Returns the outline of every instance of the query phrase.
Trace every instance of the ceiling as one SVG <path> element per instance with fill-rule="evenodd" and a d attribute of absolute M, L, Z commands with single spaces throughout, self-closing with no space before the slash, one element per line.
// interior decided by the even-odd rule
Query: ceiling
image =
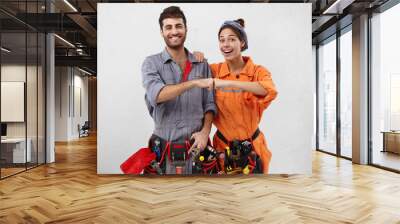
<path fill-rule="evenodd" d="M 186 0 L 176 1 L 120 0 L 47 0 L 47 8 L 45 0 L 1 0 L 0 5 L 0 22 L 2 33 L 9 33 L 3 38 L 8 38 L 7 43 L 15 42 L 9 45 L 18 49 L 17 45 L 24 46 L 25 40 L 19 32 L 24 32 L 27 27 L 30 31 L 49 32 L 55 32 L 60 38 L 55 38 L 56 50 L 56 65 L 65 65 L 85 67 L 95 72 L 96 68 L 97 47 L 96 43 L 97 15 L 97 3 L 106 3 L 169 2 L 206 2 L 210 3 L 215 2 L 221 2 L 226 3 L 229 1 L 220 1 L 206 0 L 200 1 Z M 389 0 L 340 0 L 338 5 L 334 0 L 258 0 L 248 1 L 236 0 L 228 2 L 249 2 L 260 3 L 264 2 L 273 3 L 312 3 L 312 30 L 313 42 L 314 44 L 335 33 L 338 26 L 337 20 L 341 20 L 340 26 L 345 26 L 351 23 L 352 17 L 364 12 L 376 8 Z M 31 51 L 30 47 L 35 45 L 31 43 L 28 47 L 28 52 Z"/>

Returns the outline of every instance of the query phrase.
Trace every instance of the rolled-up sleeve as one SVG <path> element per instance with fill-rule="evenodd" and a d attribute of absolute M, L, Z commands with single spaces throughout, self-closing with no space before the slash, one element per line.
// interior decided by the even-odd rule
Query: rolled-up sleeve
<path fill-rule="evenodd" d="M 147 57 L 144 61 L 142 65 L 142 83 L 145 89 L 146 93 L 146 98 L 150 104 L 151 106 L 155 107 L 157 104 L 157 98 L 161 90 L 165 85 L 165 84 L 162 80 L 160 75 L 154 63 L 150 57 Z"/>
<path fill-rule="evenodd" d="M 217 109 L 215 103 L 214 94 L 214 90 L 210 91 L 208 89 L 204 88 L 203 91 L 203 103 L 204 113 L 210 111 L 214 113 L 214 116 L 217 115 Z M 212 78 L 212 75 L 211 70 L 208 64 L 209 63 L 205 63 L 206 78 Z"/>
<path fill-rule="evenodd" d="M 265 68 L 261 66 L 260 65 L 257 69 L 256 74 L 256 79 L 259 84 L 267 91 L 267 95 L 262 97 L 256 96 L 254 95 L 258 100 L 262 109 L 266 109 L 271 103 L 277 97 L 278 93 L 276 89 L 275 85 L 272 79 L 271 73 Z"/>

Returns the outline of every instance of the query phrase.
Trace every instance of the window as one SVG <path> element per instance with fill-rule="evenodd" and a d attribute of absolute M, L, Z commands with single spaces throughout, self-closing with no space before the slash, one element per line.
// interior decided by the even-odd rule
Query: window
<path fill-rule="evenodd" d="M 400 5 L 397 5 L 381 13 L 373 15 L 371 19 L 372 49 L 371 50 L 372 65 L 371 78 L 371 118 L 372 156 L 371 154 L 373 164 L 397 170 L 400 170 L 400 64 L 398 60 L 400 49 L 400 34 L 398 31 L 398 25 L 400 22 Z"/>
<path fill-rule="evenodd" d="M 318 145 L 319 149 L 328 152 L 332 153 L 336 153 L 336 83 L 336 41 L 334 37 L 333 40 L 329 41 L 324 44 L 319 46 L 318 51 L 318 113 L 319 118 L 318 121 Z"/>
<path fill-rule="evenodd" d="M 340 152 L 341 156 L 352 158 L 352 38 L 351 25 L 348 31 L 343 33 L 340 37 L 340 123 L 341 121 L 340 127 L 341 143 Z"/>

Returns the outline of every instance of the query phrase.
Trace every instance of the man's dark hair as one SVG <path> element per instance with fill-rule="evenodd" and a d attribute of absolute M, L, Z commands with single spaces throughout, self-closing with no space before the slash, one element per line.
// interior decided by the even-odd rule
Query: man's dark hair
<path fill-rule="evenodd" d="M 161 14 L 160 13 L 159 22 L 160 28 L 162 31 L 163 24 L 163 20 L 169 18 L 182 18 L 185 26 L 186 28 L 186 19 L 184 14 L 179 7 L 175 6 L 171 6 L 166 8 L 165 8 Z"/>

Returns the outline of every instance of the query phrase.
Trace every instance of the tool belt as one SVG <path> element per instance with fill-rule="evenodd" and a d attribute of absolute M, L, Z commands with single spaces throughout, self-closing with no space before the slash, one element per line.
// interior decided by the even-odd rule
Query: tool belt
<path fill-rule="evenodd" d="M 219 130 L 217 130 L 216 134 L 218 137 L 219 138 L 226 144 L 227 144 L 229 147 L 230 143 Z M 258 127 L 255 132 L 253 134 L 250 141 L 254 141 L 259 135 L 261 133 Z"/>
<path fill-rule="evenodd" d="M 210 140 L 206 149 L 202 150 L 198 149 L 196 153 L 194 149 L 190 155 L 188 152 L 194 141 L 185 140 L 181 140 L 170 142 L 163 139 L 155 135 L 152 135 L 149 141 L 149 147 L 156 155 L 156 161 L 152 162 L 145 170 L 146 173 L 157 174 L 208 174 L 217 173 L 219 170 L 216 157 L 217 155 L 216 151 L 211 147 Z"/>
<path fill-rule="evenodd" d="M 189 158 L 188 151 L 190 148 L 191 144 L 188 139 L 184 140 L 172 141 L 167 141 L 158 136 L 153 134 L 149 141 L 149 147 L 156 155 L 156 163 L 153 163 L 145 169 L 146 173 L 169 174 L 191 174 L 191 168 L 188 169 L 188 162 Z"/>
<path fill-rule="evenodd" d="M 210 141 L 206 148 L 201 151 L 199 150 L 201 149 L 194 149 L 191 154 L 193 160 L 193 164 L 192 171 L 195 174 L 214 174 L 219 173 L 220 170 L 222 170 L 219 166 L 218 162 L 218 158 L 221 153 L 218 152 L 211 146 Z"/>
<path fill-rule="evenodd" d="M 217 129 L 216 135 L 228 146 L 224 151 L 223 167 L 224 167 L 226 173 L 230 174 L 233 173 L 242 173 L 246 174 L 251 173 L 262 173 L 262 165 L 261 160 L 254 150 L 252 145 L 252 141 L 256 139 L 259 135 L 260 131 L 258 127 L 250 139 L 240 140 L 235 139 L 229 142 L 222 133 Z"/>

